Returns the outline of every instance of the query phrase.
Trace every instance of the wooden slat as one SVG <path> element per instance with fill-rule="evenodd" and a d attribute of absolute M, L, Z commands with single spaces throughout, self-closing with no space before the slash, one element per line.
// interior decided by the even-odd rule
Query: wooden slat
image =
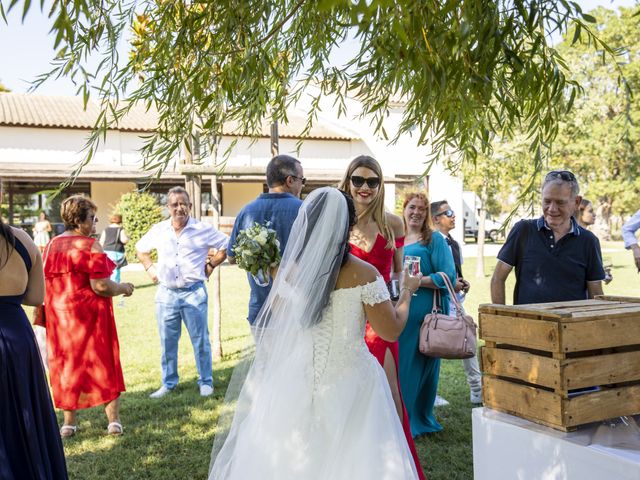
<path fill-rule="evenodd" d="M 580 425 L 622 416 L 640 415 L 640 385 L 633 385 L 587 393 L 566 400 L 561 395 L 534 387 L 511 382 L 486 375 L 483 379 L 483 402 L 485 406 L 563 431 L 571 430 Z"/>
<path fill-rule="evenodd" d="M 483 376 L 483 401 L 484 405 L 534 421 L 544 422 L 551 425 L 562 425 L 562 397 L 556 393 L 499 379 L 491 376 Z"/>
<path fill-rule="evenodd" d="M 582 306 L 578 306 L 563 308 L 562 311 L 570 313 L 573 318 L 577 314 L 590 313 L 593 318 L 597 317 L 601 311 L 618 310 L 633 311 L 640 312 L 640 304 L 628 303 L 618 303 L 606 302 L 605 304 Z M 565 319 L 561 319 L 561 321 L 566 321 Z"/>
<path fill-rule="evenodd" d="M 514 317 L 501 315 L 486 314 L 482 313 L 479 318 L 480 326 L 480 335 L 483 340 L 493 342 L 510 344 L 543 351 L 554 352 L 560 351 L 560 335 L 558 322 Z"/>
<path fill-rule="evenodd" d="M 486 374 L 517 379 L 534 384 L 556 389 L 562 387 L 561 382 L 560 368 L 561 360 L 532 354 L 531 353 L 506 349 L 490 348 L 484 347 L 481 349 L 482 367 L 482 372 Z"/>
<path fill-rule="evenodd" d="M 566 401 L 566 407 L 565 416 L 563 424 L 570 427 L 621 416 L 628 416 L 640 414 L 640 385 L 633 385 L 613 389 L 609 389 L 585 394 L 578 396 Z"/>
<path fill-rule="evenodd" d="M 604 295 L 600 295 L 595 297 L 595 299 L 600 300 L 615 301 L 633 303 L 640 303 L 640 297 L 630 297 L 622 296 Z"/>
<path fill-rule="evenodd" d="M 496 304 L 480 304 L 478 308 L 478 314 L 483 313 L 496 314 L 495 305 Z"/>
<path fill-rule="evenodd" d="M 617 318 L 630 316 L 634 316 L 640 320 L 640 305 L 636 304 L 635 307 L 625 307 L 619 308 L 617 304 L 615 308 L 596 311 L 598 312 L 594 314 L 587 311 L 581 311 L 573 313 L 570 318 L 563 318 L 562 321 L 567 322 L 581 321 L 595 319 L 600 319 Z"/>
<path fill-rule="evenodd" d="M 562 388 L 569 390 L 579 388 L 618 383 L 640 380 L 640 351 L 601 355 L 572 359 L 563 360 L 560 367 L 563 373 Z"/>
<path fill-rule="evenodd" d="M 527 304 L 519 305 L 518 307 L 530 308 L 539 309 L 554 310 L 558 309 L 561 310 L 568 309 L 576 307 L 584 307 L 600 305 L 611 305 L 612 301 L 605 300 L 585 299 L 583 300 L 566 301 L 556 302 L 551 302 L 531 304 Z"/>
<path fill-rule="evenodd" d="M 596 320 L 562 323 L 562 351 L 567 352 L 573 352 L 640 344 L 640 317 L 627 315 L 623 317 L 611 317 L 604 315 Z"/>
<path fill-rule="evenodd" d="M 544 304 L 512 305 L 490 304 L 484 304 L 479 306 L 479 313 L 500 314 L 515 316 L 532 317 L 530 316 L 543 317 L 546 319 L 557 319 L 567 317 L 571 315 L 561 311 L 549 310 L 539 306 Z"/>

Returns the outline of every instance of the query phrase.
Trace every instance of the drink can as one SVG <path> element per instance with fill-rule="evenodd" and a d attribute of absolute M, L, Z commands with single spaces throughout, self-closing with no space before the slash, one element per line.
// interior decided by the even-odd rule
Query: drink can
<path fill-rule="evenodd" d="M 388 284 L 388 288 L 390 295 L 391 300 L 398 300 L 400 292 L 399 291 L 399 281 L 396 279 L 392 279 Z"/>
<path fill-rule="evenodd" d="M 414 276 L 418 275 L 420 272 L 420 257 L 408 255 L 404 257 L 404 267 L 408 269 L 409 275 Z"/>

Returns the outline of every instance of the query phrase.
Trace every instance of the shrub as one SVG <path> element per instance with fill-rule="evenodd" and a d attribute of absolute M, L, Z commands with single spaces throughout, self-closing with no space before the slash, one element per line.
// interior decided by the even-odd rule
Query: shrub
<path fill-rule="evenodd" d="M 131 262 L 137 262 L 135 246 L 136 242 L 155 224 L 163 220 L 162 209 L 155 197 L 147 193 L 130 192 L 122 195 L 115 208 L 116 212 L 122 215 L 123 219 L 123 227 L 129 238 L 129 242 L 125 245 L 127 261 Z M 153 252 L 153 259 L 156 260 L 156 252 Z"/>

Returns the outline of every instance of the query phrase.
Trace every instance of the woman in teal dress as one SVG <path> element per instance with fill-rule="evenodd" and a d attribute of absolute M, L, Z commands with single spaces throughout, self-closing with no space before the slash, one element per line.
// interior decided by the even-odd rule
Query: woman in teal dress
<path fill-rule="evenodd" d="M 401 390 L 409 416 L 412 436 L 417 436 L 442 430 L 433 413 L 433 409 L 437 391 L 440 367 L 440 359 L 426 356 L 420 353 L 418 348 L 420 328 L 425 314 L 431 311 L 433 306 L 434 289 L 440 289 L 444 312 L 448 314 L 449 302 L 447 290 L 443 280 L 436 272 L 444 272 L 455 285 L 456 275 L 452 253 L 443 235 L 433 229 L 429 212 L 429 202 L 425 194 L 419 193 L 407 193 L 403 203 L 403 215 L 406 231 L 404 255 L 421 257 L 420 265 L 423 276 L 420 287 L 411 303 L 408 321 L 399 339 L 399 377 Z"/>

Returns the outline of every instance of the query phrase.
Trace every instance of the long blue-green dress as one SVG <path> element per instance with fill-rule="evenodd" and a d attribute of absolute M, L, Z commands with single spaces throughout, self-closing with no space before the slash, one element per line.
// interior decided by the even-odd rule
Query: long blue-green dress
<path fill-rule="evenodd" d="M 419 288 L 411 302 L 408 320 L 404 330 L 399 338 L 399 378 L 401 390 L 410 421 L 412 436 L 441 431 L 442 427 L 437 421 L 433 413 L 433 409 L 438 385 L 440 366 L 440 359 L 426 356 L 420 353 L 418 348 L 420 328 L 425 315 L 432 310 L 434 290 L 429 288 Z M 455 286 L 456 273 L 452 253 L 444 237 L 438 231 L 434 231 L 430 243 L 426 246 L 419 243 L 404 245 L 404 255 L 421 257 L 421 271 L 424 276 L 429 276 L 440 289 L 444 312 L 449 313 L 449 296 L 443 280 L 436 272 L 444 272 Z"/>

